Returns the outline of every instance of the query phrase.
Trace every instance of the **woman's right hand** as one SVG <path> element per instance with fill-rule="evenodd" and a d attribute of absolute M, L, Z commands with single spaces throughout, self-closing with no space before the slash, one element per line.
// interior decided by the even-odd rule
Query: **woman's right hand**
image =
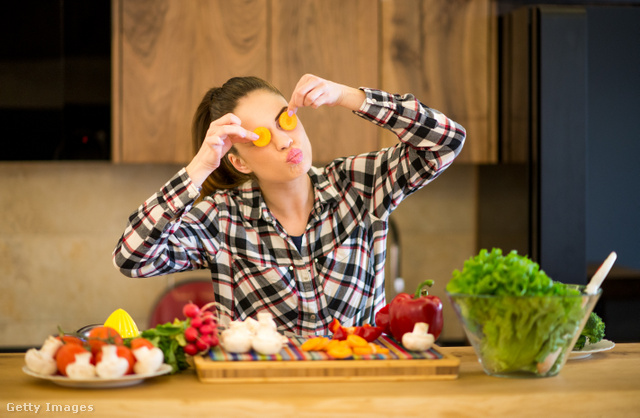
<path fill-rule="evenodd" d="M 200 187 L 207 177 L 216 169 L 220 166 L 220 162 L 226 153 L 230 150 L 234 143 L 241 142 L 250 142 L 259 138 L 258 135 L 241 127 L 241 120 L 236 115 L 229 113 L 214 121 L 210 124 L 201 147 L 195 156 L 186 168 L 188 174 L 195 185 Z"/>

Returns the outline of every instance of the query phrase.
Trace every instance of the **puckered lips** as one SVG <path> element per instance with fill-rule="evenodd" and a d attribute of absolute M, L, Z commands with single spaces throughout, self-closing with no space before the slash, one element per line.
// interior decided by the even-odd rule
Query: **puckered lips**
<path fill-rule="evenodd" d="M 292 148 L 288 153 L 286 162 L 293 164 L 298 164 L 302 161 L 303 157 L 303 155 L 302 151 L 298 148 Z"/>

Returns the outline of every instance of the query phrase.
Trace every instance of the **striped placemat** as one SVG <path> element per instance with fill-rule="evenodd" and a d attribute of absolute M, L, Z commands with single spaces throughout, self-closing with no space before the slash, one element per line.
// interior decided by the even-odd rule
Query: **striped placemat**
<path fill-rule="evenodd" d="M 301 344 L 309 338 L 293 336 L 289 338 L 287 343 L 280 352 L 274 355 L 264 355 L 256 353 L 252 350 L 248 353 L 236 354 L 227 352 L 220 347 L 216 347 L 209 352 L 209 358 L 214 361 L 303 361 L 326 360 L 334 360 L 324 352 L 320 351 L 304 351 L 300 349 Z M 390 337 L 386 336 L 381 336 L 374 343 L 390 350 L 388 354 L 355 355 L 351 358 L 356 358 L 370 360 L 380 360 L 401 359 L 405 360 L 416 359 L 437 360 L 443 357 L 441 353 L 434 348 L 421 352 L 408 351 L 401 346 L 397 341 Z"/>

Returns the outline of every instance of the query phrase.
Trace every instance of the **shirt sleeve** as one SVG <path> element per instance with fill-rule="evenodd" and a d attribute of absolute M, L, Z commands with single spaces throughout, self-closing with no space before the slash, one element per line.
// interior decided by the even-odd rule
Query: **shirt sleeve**
<path fill-rule="evenodd" d="M 377 125 L 394 132 L 400 141 L 397 145 L 374 153 L 364 154 L 345 159 L 344 164 L 349 173 L 348 180 L 367 208 L 380 218 L 386 218 L 405 197 L 418 190 L 441 174 L 453 161 L 460 152 L 464 144 L 466 132 L 463 127 L 440 112 L 424 105 L 411 94 L 400 95 L 387 93 L 379 90 L 363 88 L 366 98 L 359 110 L 354 113 Z"/>
<path fill-rule="evenodd" d="M 129 222 L 112 255 L 114 265 L 124 274 L 130 277 L 147 277 L 200 268 L 206 264 L 205 247 L 207 242 L 213 243 L 213 239 L 205 226 L 190 219 L 188 213 L 200 193 L 183 168 L 162 187 L 159 191 L 144 202 L 129 218 Z"/>

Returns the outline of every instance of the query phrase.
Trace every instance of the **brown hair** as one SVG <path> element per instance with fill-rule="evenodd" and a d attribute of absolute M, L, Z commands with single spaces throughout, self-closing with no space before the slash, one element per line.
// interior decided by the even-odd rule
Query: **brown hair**
<path fill-rule="evenodd" d="M 207 91 L 197 109 L 193 119 L 192 128 L 192 143 L 195 155 L 201 147 L 211 122 L 216 120 L 228 113 L 232 113 L 238 105 L 238 101 L 254 90 L 263 89 L 274 93 L 283 96 L 281 92 L 271 84 L 257 77 L 249 76 L 231 78 L 220 87 L 214 87 Z M 221 160 L 219 167 L 209 175 L 202 185 L 201 196 L 207 196 L 219 189 L 229 189 L 239 186 L 252 176 L 237 171 L 230 162 L 227 154 Z M 234 154 L 238 152 L 232 147 L 229 152 Z"/>

